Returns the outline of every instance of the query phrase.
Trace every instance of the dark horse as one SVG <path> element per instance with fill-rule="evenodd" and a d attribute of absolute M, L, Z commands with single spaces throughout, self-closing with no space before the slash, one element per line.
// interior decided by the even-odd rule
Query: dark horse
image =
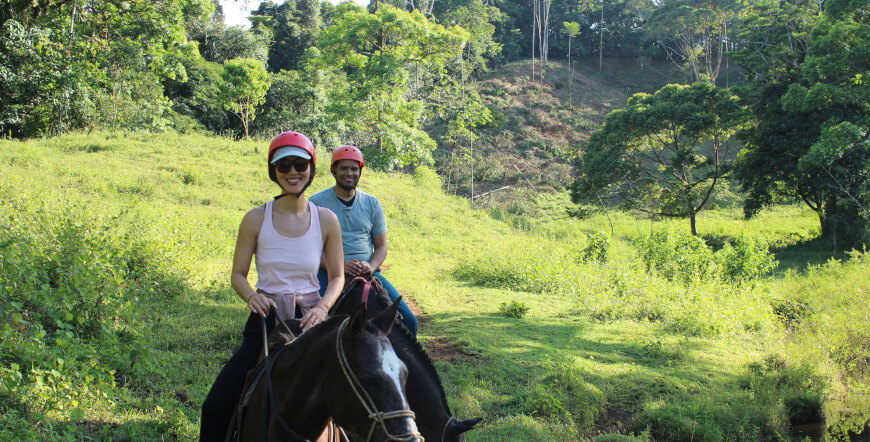
<path fill-rule="evenodd" d="M 386 335 L 394 323 L 398 306 L 397 302 L 381 314 L 367 321 L 364 308 L 355 309 L 350 315 L 338 315 L 330 318 L 280 346 L 266 358 L 249 374 L 247 391 L 243 395 L 227 436 L 227 440 L 259 441 L 316 440 L 332 418 L 352 441 L 422 441 L 405 397 L 404 388 L 407 370 L 394 351 Z M 270 343 L 275 345 L 277 330 L 283 328 L 277 325 L 270 334 Z"/>
<path fill-rule="evenodd" d="M 460 442 L 465 440 L 464 432 L 470 430 L 483 419 L 479 418 L 460 421 L 454 418 L 447 403 L 446 395 L 437 372 L 430 358 L 410 332 L 397 318 L 388 335 L 390 341 L 397 354 L 407 367 L 408 376 L 405 388 L 411 409 L 417 413 L 416 422 L 421 433 L 427 441 L 451 441 Z M 370 280 L 358 277 L 348 283 L 331 311 L 332 314 L 344 314 L 353 311 L 367 300 L 368 317 L 378 316 L 391 307 L 392 304 L 376 277 Z"/>

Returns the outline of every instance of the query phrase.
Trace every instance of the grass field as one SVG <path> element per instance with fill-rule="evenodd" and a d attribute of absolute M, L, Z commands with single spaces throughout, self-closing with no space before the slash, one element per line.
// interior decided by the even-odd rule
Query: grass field
<path fill-rule="evenodd" d="M 737 208 L 702 213 L 697 222 L 703 241 L 687 237 L 688 222 L 641 219 L 622 212 L 576 220 L 565 216 L 566 196 L 539 196 L 537 212 L 520 216 L 470 207 L 468 201 L 442 193 L 440 178 L 426 168 L 411 175 L 364 172 L 360 187 L 381 198 L 390 226 L 390 253 L 385 275 L 424 312 L 419 340 L 433 352 L 454 413 L 460 418 L 485 417 L 479 428 L 467 433 L 470 441 L 531 440 L 765 440 L 866 438 L 870 409 L 867 366 L 870 361 L 870 255 L 838 252 L 818 234 L 818 221 L 813 212 L 799 206 L 777 206 L 746 222 Z M 237 142 L 216 137 L 109 133 L 92 133 L 23 142 L 0 140 L 0 426 L 0 439 L 101 440 L 195 439 L 198 435 L 199 407 L 219 369 L 238 344 L 246 310 L 228 284 L 235 233 L 244 212 L 277 194 L 264 166 L 266 141 Z M 322 162 L 310 194 L 332 184 Z"/>

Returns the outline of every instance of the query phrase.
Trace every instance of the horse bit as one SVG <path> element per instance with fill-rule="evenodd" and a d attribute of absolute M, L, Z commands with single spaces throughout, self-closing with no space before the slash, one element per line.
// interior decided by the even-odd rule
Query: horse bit
<path fill-rule="evenodd" d="M 366 439 L 367 442 L 371 441 L 378 423 L 389 441 L 403 442 L 418 441 L 426 441 L 419 432 L 413 432 L 397 435 L 391 434 L 386 426 L 386 420 L 406 417 L 415 418 L 415 412 L 408 410 L 399 410 L 388 412 L 382 412 L 378 410 L 376 405 L 361 383 L 351 370 L 341 339 L 342 334 L 349 322 L 347 317 L 340 325 L 336 337 L 336 350 L 340 366 L 352 390 L 368 414 L 368 418 L 372 423 Z M 268 388 L 267 392 L 271 406 L 277 409 L 272 392 L 271 377 L 271 363 L 266 362 Z M 295 437 L 302 440 L 308 440 L 299 435 L 280 415 L 276 413 L 279 423 Z M 266 340 L 266 330 L 265 319 L 261 317 L 264 340 Z M 283 321 L 279 321 L 294 338 L 296 337 Z M 268 344 L 264 342 L 265 346 L 265 356 L 268 356 Z"/>

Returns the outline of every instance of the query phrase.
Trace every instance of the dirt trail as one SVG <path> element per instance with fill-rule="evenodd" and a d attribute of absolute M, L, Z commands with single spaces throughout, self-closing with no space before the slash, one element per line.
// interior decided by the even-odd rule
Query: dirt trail
<path fill-rule="evenodd" d="M 445 336 L 430 336 L 426 338 L 424 346 L 428 354 L 433 361 L 439 361 L 452 362 L 458 360 L 469 360 L 475 358 L 475 355 L 463 351 L 459 348 Z M 427 329 L 427 325 L 430 320 L 420 306 L 406 293 L 402 293 L 402 298 L 408 305 L 412 313 L 418 318 L 419 329 L 423 330 Z"/>

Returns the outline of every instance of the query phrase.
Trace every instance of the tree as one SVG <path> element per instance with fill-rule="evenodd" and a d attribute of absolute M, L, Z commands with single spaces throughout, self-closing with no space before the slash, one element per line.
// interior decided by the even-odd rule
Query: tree
<path fill-rule="evenodd" d="M 348 85 L 342 90 L 334 89 L 330 109 L 356 132 L 360 146 L 373 148 L 366 155 L 377 165 L 389 169 L 415 164 L 431 164 L 435 142 L 421 128 L 425 115 L 426 107 L 423 101 L 409 94 L 410 67 L 415 66 L 440 77 L 448 61 L 460 55 L 469 35 L 459 27 L 447 28 L 429 21 L 418 11 L 408 12 L 385 4 L 372 13 L 349 3 L 337 6 L 333 24 L 324 30 L 320 37 L 318 45 L 321 55 L 317 62 L 319 67 L 344 74 Z"/>
<path fill-rule="evenodd" d="M 131 0 L 122 2 L 86 0 L 6 1 L 0 10 L 0 20 L 3 24 L 0 85 L 0 124 L 5 133 L 20 136 L 50 134 L 77 128 L 106 126 L 146 128 L 160 130 L 168 125 L 169 103 L 163 95 L 161 81 L 169 79 L 186 80 L 183 60 L 195 55 L 195 45 L 186 39 L 185 22 L 202 20 L 214 11 L 213 3 L 208 0 Z"/>
<path fill-rule="evenodd" d="M 868 151 L 866 135 L 870 130 L 869 113 L 870 91 L 864 78 L 870 69 L 865 53 L 870 44 L 870 27 L 867 23 L 867 2 L 835 0 L 825 2 L 825 11 L 813 0 L 794 0 L 789 2 L 756 3 L 747 14 L 738 37 L 744 48 L 734 54 L 747 76 L 747 86 L 739 90 L 746 102 L 752 104 L 756 122 L 740 137 L 746 147 L 740 154 L 736 174 L 747 194 L 744 206 L 745 216 L 750 217 L 767 205 L 780 200 L 800 200 L 817 212 L 822 233 L 849 247 L 867 239 Z"/>
<path fill-rule="evenodd" d="M 684 62 L 690 73 L 693 82 L 705 81 L 714 86 L 721 70 L 727 48 L 728 34 L 728 25 L 736 13 L 734 8 L 740 3 L 721 0 L 667 0 L 653 12 L 648 21 L 649 33 L 656 39 L 672 60 Z"/>
<path fill-rule="evenodd" d="M 670 84 L 651 95 L 643 93 L 630 96 L 626 108 L 608 113 L 602 128 L 591 136 L 582 160 L 582 174 L 572 186 L 572 201 L 577 202 L 597 202 L 604 199 L 661 216 L 689 218 L 691 233 L 697 235 L 696 216 L 705 206 L 717 185 L 728 173 L 733 157 L 730 140 L 746 121 L 745 111 L 738 105 L 737 98 L 728 90 L 713 87 L 705 83 L 696 83 L 690 86 Z"/>
<path fill-rule="evenodd" d="M 799 76 L 799 68 L 808 53 L 810 30 L 818 21 L 819 10 L 814 0 L 803 0 L 787 2 L 756 2 L 747 10 L 735 38 L 741 48 L 732 54 L 745 73 L 745 85 L 735 88 L 752 110 L 756 123 L 739 135 L 744 147 L 736 164 L 735 175 L 746 195 L 744 202 L 744 214 L 749 219 L 764 207 L 776 201 L 789 200 L 803 201 L 820 215 L 820 223 L 824 225 L 824 193 L 818 193 L 818 175 L 799 170 L 797 162 L 819 134 L 819 129 L 803 122 L 824 120 L 825 116 L 819 111 L 796 112 L 783 110 L 781 100 L 788 88 Z"/>
<path fill-rule="evenodd" d="M 219 86 L 219 99 L 224 108 L 234 113 L 240 120 L 243 126 L 245 138 L 249 136 L 249 124 L 255 117 L 256 107 L 264 102 L 265 96 L 270 84 L 269 76 L 261 62 L 253 59 L 235 59 L 226 62 L 221 76 L 222 82 Z"/>
<path fill-rule="evenodd" d="M 347 125 L 331 113 L 327 112 L 330 90 L 339 90 L 344 87 L 343 78 L 329 70 L 319 67 L 315 62 L 321 53 L 315 46 L 308 49 L 299 64 L 299 70 L 283 71 L 270 75 L 271 85 L 266 95 L 262 113 L 252 125 L 252 132 L 275 134 L 291 128 L 304 133 L 317 145 L 336 146 L 349 141 L 342 139 Z"/>
<path fill-rule="evenodd" d="M 568 58 L 570 74 L 569 81 L 569 106 L 572 106 L 573 84 L 573 76 L 574 72 L 571 57 L 571 40 L 580 34 L 580 28 L 578 23 L 574 22 L 563 22 L 563 33 L 567 34 L 569 37 Z"/>
<path fill-rule="evenodd" d="M 851 247 L 870 242 L 867 229 L 870 224 L 870 213 L 867 208 L 870 201 L 870 115 L 870 58 L 867 53 L 870 48 L 870 0 L 833 0 L 827 3 L 823 20 L 813 29 L 807 57 L 801 65 L 799 82 L 791 84 L 782 99 L 784 110 L 797 112 L 822 111 L 827 118 L 804 123 L 818 128 L 819 134 L 809 149 L 798 161 L 800 171 L 819 173 L 830 199 L 827 204 L 829 227 L 840 241 Z"/>
<path fill-rule="evenodd" d="M 237 58 L 250 58 L 258 60 L 265 64 L 268 60 L 268 54 L 270 41 L 269 34 L 265 32 L 249 31 L 237 26 L 227 27 L 220 23 L 210 23 L 208 27 L 191 36 L 199 43 L 199 52 L 206 60 L 222 64 L 229 60 Z"/>
<path fill-rule="evenodd" d="M 322 20 L 320 14 L 320 8 L 318 0 L 290 0 L 277 5 L 271 2 L 263 2 L 252 14 L 257 17 L 255 28 L 267 28 L 272 40 L 269 50 L 269 60 L 268 65 L 270 72 L 278 72 L 282 70 L 298 70 L 298 63 L 302 58 L 306 49 L 314 46 L 321 31 Z"/>

